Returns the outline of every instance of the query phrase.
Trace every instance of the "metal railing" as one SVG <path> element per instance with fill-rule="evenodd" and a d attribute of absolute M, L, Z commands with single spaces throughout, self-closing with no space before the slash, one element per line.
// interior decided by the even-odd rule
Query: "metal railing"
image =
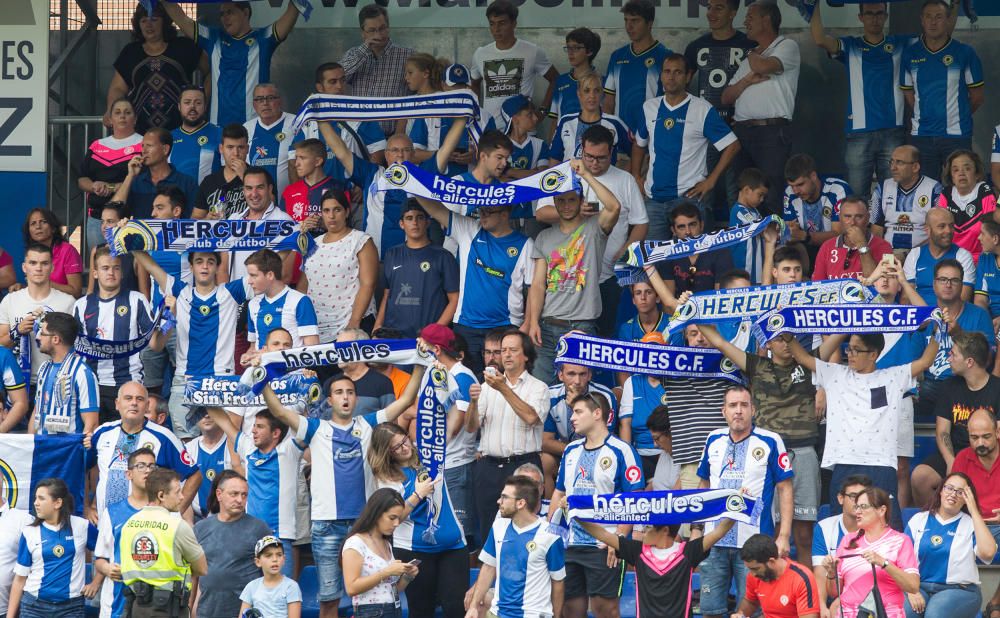
<path fill-rule="evenodd" d="M 48 173 L 48 207 L 58 215 L 67 228 L 67 236 L 71 235 L 74 228 L 80 226 L 80 247 L 81 255 L 88 255 L 90 249 L 86 245 L 86 232 L 87 216 L 85 194 L 77 188 L 80 165 L 85 157 L 88 147 L 93 140 L 106 136 L 109 130 L 102 125 L 102 116 L 54 116 L 49 118 L 48 137 L 49 142 L 47 167 Z"/>

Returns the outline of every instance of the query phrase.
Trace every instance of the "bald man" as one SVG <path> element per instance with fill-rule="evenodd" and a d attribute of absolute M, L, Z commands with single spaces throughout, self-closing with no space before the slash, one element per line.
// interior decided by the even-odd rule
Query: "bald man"
<path fill-rule="evenodd" d="M 202 482 L 202 475 L 193 459 L 173 432 L 146 419 L 148 392 L 142 384 L 131 380 L 120 387 L 115 402 L 120 420 L 101 425 L 95 432 L 87 454 L 88 486 L 85 514 L 96 525 L 100 514 L 109 506 L 127 498 L 129 494 L 129 482 L 126 476 L 128 454 L 141 447 L 150 448 L 156 456 L 156 465 L 176 470 L 184 482 L 183 491 L 184 499 L 180 509 L 182 513 L 189 507 Z"/>
<path fill-rule="evenodd" d="M 951 212 L 943 208 L 934 208 L 926 213 L 924 228 L 928 243 L 910 250 L 906 257 L 903 268 L 906 279 L 916 287 L 918 293 L 928 305 L 933 306 L 938 304 L 934 290 L 934 271 L 936 264 L 945 259 L 955 259 L 963 266 L 961 299 L 968 302 L 972 299 L 976 276 L 976 267 L 971 253 L 953 242 L 955 230 L 954 217 Z"/>

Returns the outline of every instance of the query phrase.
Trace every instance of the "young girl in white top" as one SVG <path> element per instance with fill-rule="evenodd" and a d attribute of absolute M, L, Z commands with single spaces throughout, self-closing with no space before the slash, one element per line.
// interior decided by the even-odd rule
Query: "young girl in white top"
<path fill-rule="evenodd" d="M 419 572 L 416 564 L 402 562 L 394 559 L 391 544 L 393 533 L 403 519 L 405 506 L 402 496 L 395 489 L 383 488 L 374 492 L 369 498 L 363 511 L 356 521 L 344 543 L 341 559 L 344 584 L 346 592 L 351 595 L 355 618 L 398 618 L 402 616 L 399 595 Z"/>

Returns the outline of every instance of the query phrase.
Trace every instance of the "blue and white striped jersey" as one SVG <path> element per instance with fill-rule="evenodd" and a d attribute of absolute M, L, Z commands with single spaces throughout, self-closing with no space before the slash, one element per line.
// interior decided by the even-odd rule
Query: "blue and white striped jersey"
<path fill-rule="evenodd" d="M 686 194 L 688 190 L 707 177 L 706 163 L 707 151 L 710 142 L 719 152 L 738 140 L 714 108 L 704 99 L 689 94 L 678 106 L 670 106 L 664 97 L 649 99 L 642 105 L 643 121 L 635 131 L 635 143 L 641 147 L 648 148 L 649 158 L 648 170 L 643 192 L 657 201 L 664 202 Z"/>
<path fill-rule="evenodd" d="M 667 396 L 662 383 L 651 384 L 647 376 L 640 374 L 630 375 L 623 386 L 620 414 L 621 419 L 629 418 L 631 423 L 632 443 L 640 454 L 647 455 L 659 455 L 660 449 L 653 441 L 646 424 L 651 414 L 656 407 L 667 404 Z"/>
<path fill-rule="evenodd" d="M 84 425 L 81 413 L 98 412 L 100 403 L 100 396 L 96 377 L 82 357 L 71 351 L 60 364 L 50 360 L 44 362 L 39 370 L 34 413 L 35 431 L 40 434 L 59 433 L 82 433 Z"/>
<path fill-rule="evenodd" d="M 749 436 L 734 444 L 728 427 L 718 429 L 709 434 L 697 473 L 699 477 L 709 481 L 711 488 L 745 489 L 748 496 L 756 500 L 756 509 L 760 511 L 759 526 L 738 522 L 719 542 L 719 546 L 741 548 L 748 537 L 758 533 L 774 536 L 774 523 L 771 506 L 774 497 L 776 484 L 793 477 L 790 459 L 780 436 L 776 433 L 754 426 Z M 709 521 L 706 525 L 706 532 L 714 528 L 715 524 Z"/>
<path fill-rule="evenodd" d="M 908 282 L 914 285 L 918 293 L 929 306 L 937 306 L 937 300 L 933 287 L 934 271 L 935 265 L 940 261 L 946 259 L 954 259 L 960 262 L 963 268 L 963 285 L 974 286 L 977 278 L 975 262 L 971 252 L 953 243 L 942 255 L 936 258 L 932 255 L 929 246 L 925 245 L 916 247 L 908 253 L 903 266 L 903 272 Z"/>
<path fill-rule="evenodd" d="M 812 548 L 811 552 L 812 558 L 812 566 L 820 566 L 826 557 L 835 553 L 847 531 L 844 527 L 842 515 L 839 514 L 827 517 L 817 522 L 814 527 Z"/>
<path fill-rule="evenodd" d="M 672 51 L 659 42 L 655 42 L 651 47 L 639 53 L 633 51 L 630 43 L 612 52 L 609 60 L 604 85 L 605 92 L 615 96 L 615 115 L 621 118 L 634 135 L 643 124 L 643 105 L 645 101 L 662 95 L 663 91 L 660 75 L 663 62 Z"/>
<path fill-rule="evenodd" d="M 98 535 L 94 554 L 95 558 L 103 558 L 114 564 L 121 564 L 120 551 L 120 541 L 121 531 L 124 525 L 131 517 L 140 510 L 133 507 L 128 500 L 124 500 L 108 507 L 99 517 Z M 126 607 L 126 600 L 124 594 L 124 586 L 122 582 L 106 578 L 102 587 L 100 600 L 101 604 L 100 618 L 119 618 L 124 615 Z"/>
<path fill-rule="evenodd" d="M 845 130 L 849 133 L 880 130 L 903 126 L 904 97 L 898 86 L 901 59 L 904 49 L 918 39 L 911 36 L 887 35 L 877 44 L 869 44 L 862 36 L 839 37 L 840 51 L 833 57 L 843 63 L 847 72 L 849 92 Z"/>
<path fill-rule="evenodd" d="M 565 547 L 561 536 L 552 531 L 545 521 L 540 518 L 524 529 L 518 529 L 511 519 L 497 517 L 492 526 L 479 556 L 482 562 L 497 569 L 496 590 L 490 612 L 499 618 L 526 618 L 530 616 L 551 616 L 553 612 L 551 600 L 551 582 L 565 580 Z"/>
<path fill-rule="evenodd" d="M 175 373 L 179 375 L 198 376 L 230 375 L 234 373 L 235 337 L 239 306 L 254 294 L 245 278 L 218 286 L 205 298 L 196 292 L 195 287 L 170 277 L 168 284 L 176 301 L 175 317 L 177 321 L 176 338 Z"/>
<path fill-rule="evenodd" d="M 947 584 L 976 585 L 980 583 L 975 553 L 976 546 L 974 524 L 970 515 L 962 512 L 948 520 L 943 520 L 939 514 L 933 514 L 928 511 L 921 511 L 912 517 L 906 527 L 905 532 L 912 540 L 918 561 L 920 581 L 937 584 Z"/>
<path fill-rule="evenodd" d="M 259 117 L 249 120 L 244 124 L 249 136 L 249 148 L 246 161 L 249 165 L 261 167 L 269 172 L 274 183 L 276 196 L 280 196 L 289 183 L 288 170 L 288 152 L 294 136 L 292 129 L 295 116 L 284 111 L 281 116 L 270 125 L 264 125 Z"/>
<path fill-rule="evenodd" d="M 445 468 L 449 469 L 471 463 L 475 460 L 478 443 L 477 433 L 465 431 L 464 427 L 459 429 L 455 436 L 446 445 Z M 473 372 L 459 361 L 449 371 L 450 376 L 454 379 L 458 389 L 449 395 L 449 399 L 453 401 L 457 410 L 468 414 L 471 399 L 470 390 L 472 385 L 479 383 Z"/>
<path fill-rule="evenodd" d="M 943 189 L 939 182 L 927 176 L 923 176 L 908 190 L 904 190 L 894 179 L 888 178 L 876 186 L 870 199 L 870 223 L 885 227 L 884 238 L 895 249 L 908 249 L 924 244 L 927 240 L 927 233 L 924 226 L 926 213 L 938 203 L 938 199 Z"/>
<path fill-rule="evenodd" d="M 339 425 L 331 421 L 309 418 L 300 419 L 296 438 L 311 448 L 312 460 L 311 492 L 312 500 L 311 516 L 313 520 L 356 519 L 363 510 L 372 482 L 370 470 L 366 464 L 366 457 L 374 425 L 388 420 L 384 409 L 369 414 L 354 417 L 348 425 Z"/>
<path fill-rule="evenodd" d="M 208 517 L 208 500 L 211 493 L 214 479 L 224 470 L 232 468 L 231 459 L 227 445 L 227 439 L 224 435 L 221 440 L 212 447 L 206 447 L 204 440 L 204 434 L 187 442 L 184 447 L 190 458 L 194 460 L 198 468 L 203 473 L 203 479 L 198 492 L 192 502 L 192 507 L 196 516 L 201 517 Z"/>
<path fill-rule="evenodd" d="M 221 168 L 222 163 L 219 148 L 221 141 L 221 127 L 206 121 L 201 127 L 188 133 L 182 126 L 172 130 L 173 143 L 168 160 L 179 172 L 197 180 L 199 184 L 203 181 L 205 177 Z"/>
<path fill-rule="evenodd" d="M 751 275 L 751 282 L 757 284 L 762 282 L 764 254 L 764 239 L 762 234 L 731 248 L 732 259 L 734 268 L 745 270 Z M 732 207 L 730 213 L 729 226 L 737 226 L 748 225 L 759 221 L 764 217 L 758 209 L 745 206 L 737 202 Z"/>
<path fill-rule="evenodd" d="M 563 454 L 555 485 L 556 489 L 568 495 L 595 495 L 642 490 L 645 485 L 640 458 L 632 446 L 610 433 L 602 445 L 593 449 L 585 448 L 586 439 L 582 438 L 569 444 Z M 598 542 L 575 519 L 570 526 L 569 546 L 597 546 Z M 614 531 L 615 525 L 604 527 L 610 531 Z"/>
<path fill-rule="evenodd" d="M 571 420 L 572 410 L 566 398 L 566 388 L 564 384 L 558 383 L 548 387 L 550 406 L 550 411 L 544 422 L 543 432 L 554 433 L 557 439 L 565 443 L 571 442 L 581 437 L 573 429 Z M 615 417 L 619 408 L 617 398 L 612 390 L 606 386 L 591 379 L 588 392 L 602 394 L 612 407 L 612 413 L 609 418 L 608 424 L 611 429 L 615 424 Z"/>
<path fill-rule="evenodd" d="M 578 96 L 578 81 L 573 75 L 573 71 L 571 70 L 558 76 L 553 87 L 553 96 L 549 111 L 547 115 L 558 123 L 561 118 L 566 115 L 579 113 L 581 108 Z"/>
<path fill-rule="evenodd" d="M 152 328 L 152 311 L 149 303 L 143 294 L 135 291 L 121 290 L 118 294 L 110 298 L 101 298 L 99 293 L 92 293 L 76 301 L 73 313 L 81 327 L 81 333 L 90 337 L 111 341 L 122 342 L 137 338 Z M 127 357 L 105 360 L 87 360 L 88 365 L 97 377 L 99 384 L 105 386 L 119 386 L 130 381 L 143 382 L 143 366 L 139 353 Z"/>
<path fill-rule="evenodd" d="M 249 492 L 247 502 L 247 513 L 265 522 L 279 538 L 295 540 L 297 478 L 304 448 L 290 433 L 273 449 L 267 453 L 263 453 L 241 432 L 236 439 L 236 452 L 242 458 L 249 486 Z"/>
<path fill-rule="evenodd" d="M 843 180 L 831 177 L 820 177 L 821 185 L 818 199 L 814 202 L 808 202 L 796 195 L 789 186 L 785 188 L 784 195 L 783 217 L 785 221 L 797 221 L 802 230 L 809 232 L 826 232 L 833 231 L 833 222 L 839 221 L 839 203 L 852 192 L 848 184 Z"/>
<path fill-rule="evenodd" d="M 523 291 L 530 285 L 533 272 L 532 254 L 534 241 L 516 230 L 502 237 L 496 237 L 481 228 L 477 220 L 451 212 L 449 224 L 444 234 L 458 243 L 458 256 L 460 271 L 459 299 L 453 322 L 472 328 L 494 328 L 504 325 L 519 326 L 524 320 L 525 309 Z"/>
<path fill-rule="evenodd" d="M 56 529 L 43 522 L 39 526 L 28 525 L 22 531 L 14 574 L 26 577 L 23 592 L 34 596 L 40 600 L 50 602 L 61 602 L 81 596 L 85 581 L 86 550 L 95 548 L 98 529 L 81 517 L 71 516 L 70 526 Z"/>
<path fill-rule="evenodd" d="M 25 388 L 26 382 L 20 367 L 16 359 L 10 349 L 0 346 L 0 379 L 2 390 L 3 404 L 8 410 L 11 404 L 8 395 L 10 391 L 20 390 Z"/>
<path fill-rule="evenodd" d="M 981 61 L 973 48 L 951 38 L 946 46 L 932 53 L 921 40 L 908 47 L 902 55 L 900 77 L 900 88 L 913 91 L 915 100 L 911 126 L 911 135 L 934 137 L 971 137 L 973 125 L 972 112 L 967 88 L 983 87 L 984 79 Z"/>
<path fill-rule="evenodd" d="M 248 303 L 248 340 L 257 344 L 256 348 L 262 348 L 270 332 L 279 327 L 283 328 L 291 334 L 293 347 L 302 347 L 302 337 L 318 335 L 318 321 L 312 301 L 307 295 L 286 286 L 275 298 L 266 298 L 263 294 L 255 296 Z"/>
<path fill-rule="evenodd" d="M 196 41 L 209 57 L 213 85 L 210 106 L 210 121 L 221 127 L 231 123 L 243 123 L 255 115 L 252 104 L 253 91 L 257 84 L 270 82 L 270 67 L 273 54 L 280 42 L 274 30 L 273 25 L 255 29 L 240 37 L 233 37 L 220 28 L 198 24 Z"/>
<path fill-rule="evenodd" d="M 548 146 L 541 138 L 529 135 L 523 143 L 517 143 L 512 139 L 514 148 L 508 160 L 511 169 L 526 170 L 530 170 L 548 164 L 550 157 Z"/>
<path fill-rule="evenodd" d="M 185 480 L 199 470 L 196 461 L 185 448 L 184 444 L 169 429 L 147 421 L 139 433 L 131 434 L 123 431 L 120 420 L 103 424 L 93 433 L 91 449 L 87 453 L 87 470 L 98 466 L 98 481 L 96 489 L 95 508 L 100 515 L 109 505 L 125 500 L 131 490 L 130 483 L 125 476 L 128 456 L 138 448 L 150 448 L 155 453 L 157 466 L 173 469 Z"/>
<path fill-rule="evenodd" d="M 615 164 L 619 155 L 630 156 L 632 143 L 628 128 L 618 116 L 605 114 L 596 122 L 590 123 L 581 120 L 580 114 L 564 114 L 560 119 L 549 148 L 549 156 L 552 161 L 557 162 L 573 159 L 578 159 L 582 157 L 582 137 L 584 132 L 592 126 L 599 125 L 609 129 L 614 137 L 611 152 L 611 163 Z"/>

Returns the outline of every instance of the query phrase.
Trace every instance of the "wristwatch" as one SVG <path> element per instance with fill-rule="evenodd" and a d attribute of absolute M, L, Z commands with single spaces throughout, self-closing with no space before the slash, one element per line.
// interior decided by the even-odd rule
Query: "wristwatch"
<path fill-rule="evenodd" d="M 868 245 L 864 245 L 858 249 L 858 253 L 861 255 L 866 255 L 869 253 L 870 249 Z"/>
<path fill-rule="evenodd" d="M 884 560 L 882 564 L 882 568 L 885 569 L 888 567 L 889 563 L 889 561 L 888 560 Z"/>

